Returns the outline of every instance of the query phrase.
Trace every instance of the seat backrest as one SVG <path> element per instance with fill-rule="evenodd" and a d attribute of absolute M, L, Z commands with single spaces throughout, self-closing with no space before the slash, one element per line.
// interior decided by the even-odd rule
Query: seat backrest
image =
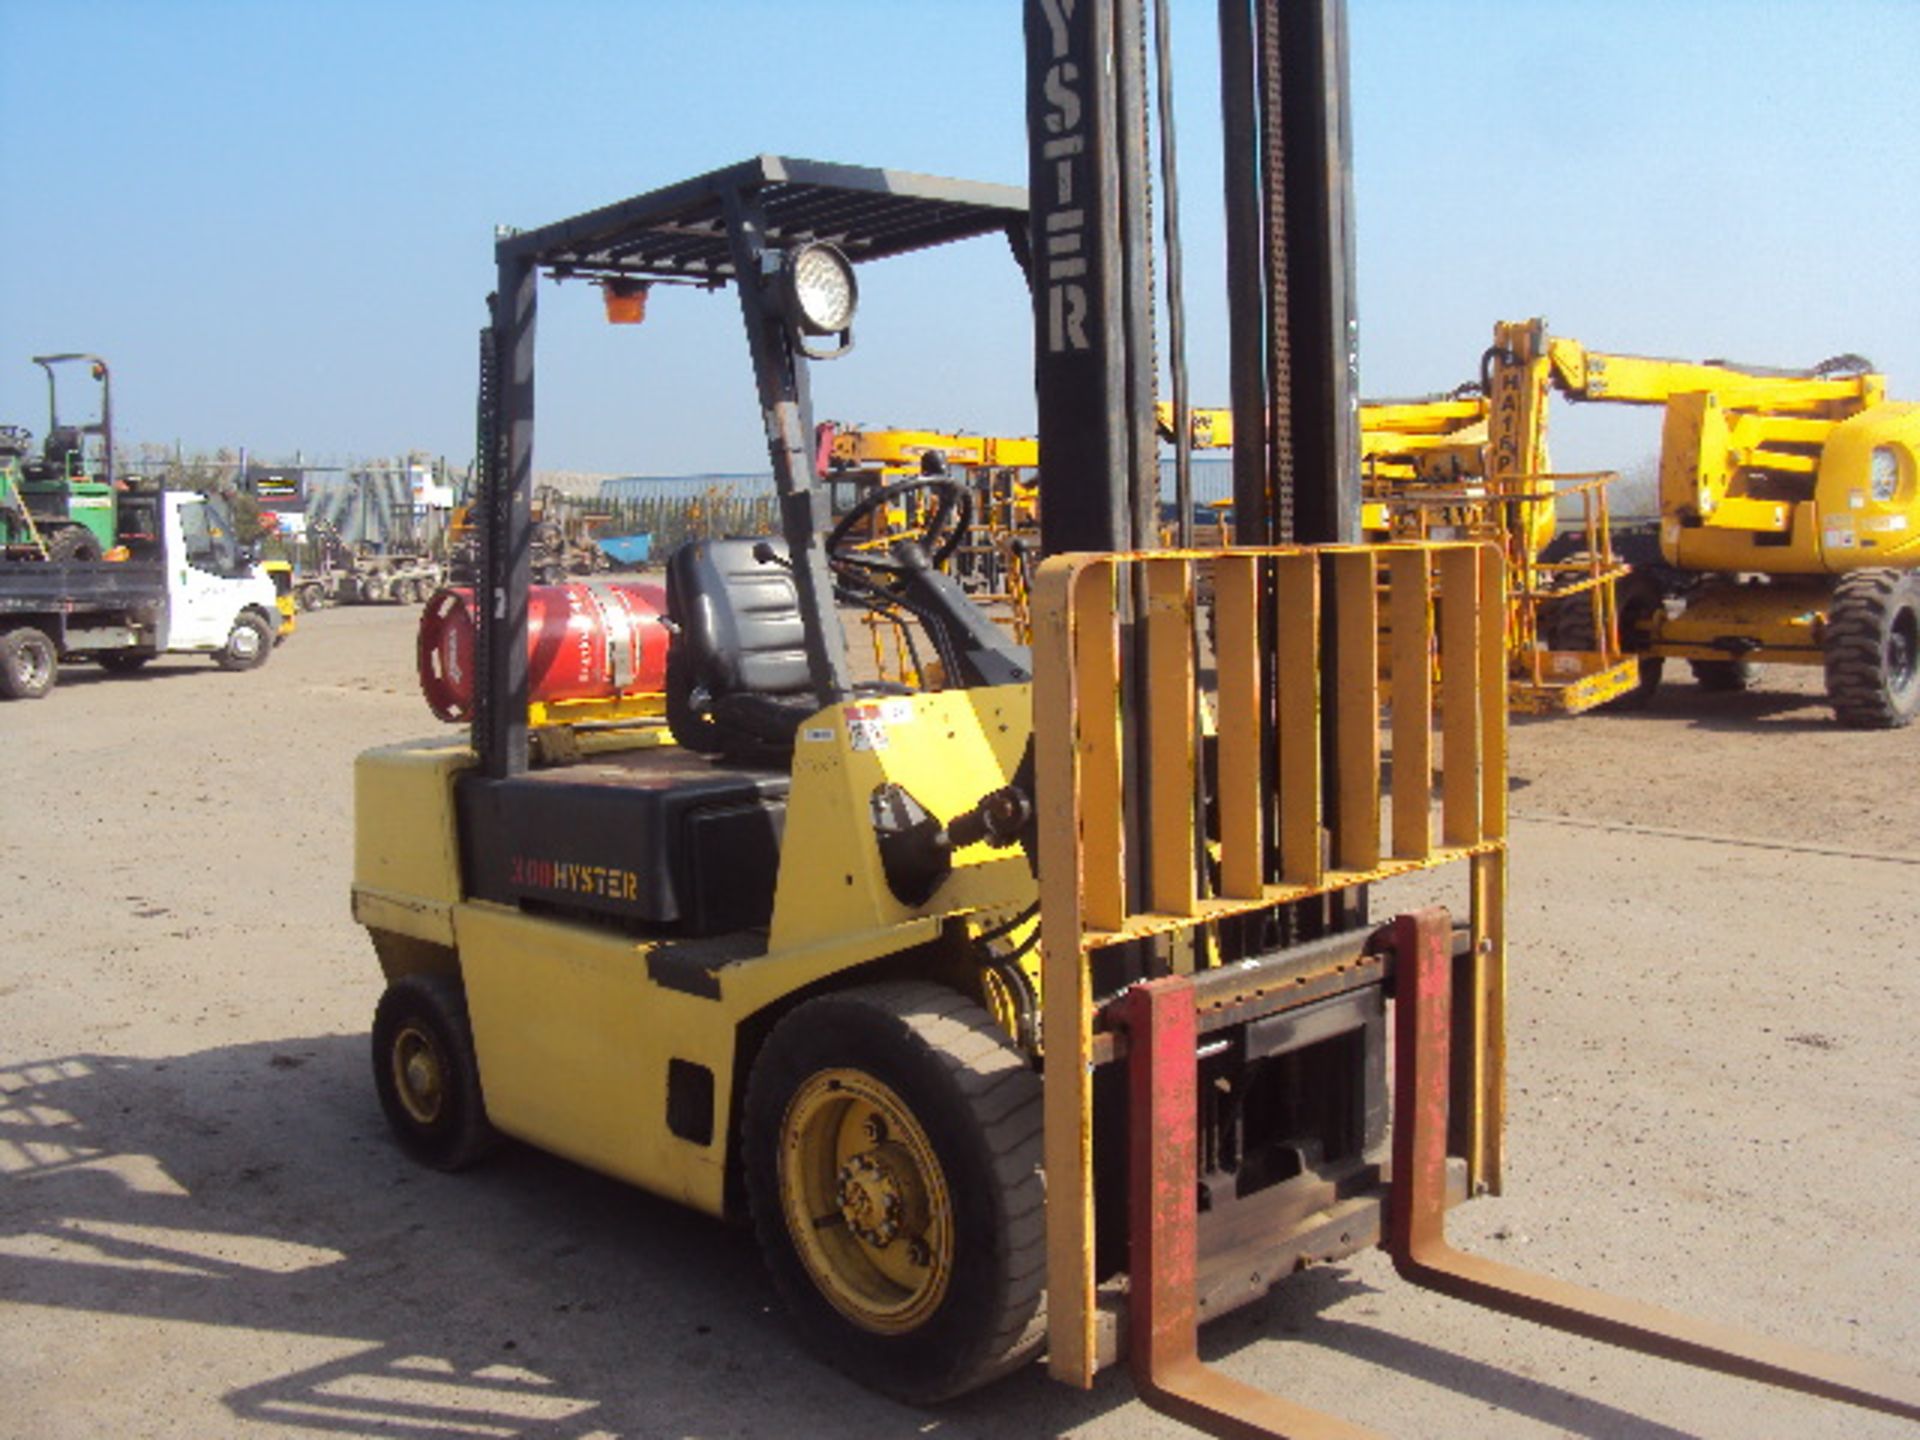
<path fill-rule="evenodd" d="M 787 548 L 779 541 L 748 538 L 692 541 L 676 550 L 667 563 L 668 614 L 676 629 L 669 658 L 668 711 L 677 735 L 692 720 L 694 748 L 713 748 L 698 739 L 719 702 L 754 697 L 771 701 L 808 699 L 811 681 L 805 650 L 805 630 L 793 575 L 784 563 Z"/>
<path fill-rule="evenodd" d="M 81 452 L 83 443 L 81 431 L 77 427 L 61 426 L 50 430 L 43 448 L 45 462 L 56 474 L 65 475 L 70 467 L 70 458 Z"/>

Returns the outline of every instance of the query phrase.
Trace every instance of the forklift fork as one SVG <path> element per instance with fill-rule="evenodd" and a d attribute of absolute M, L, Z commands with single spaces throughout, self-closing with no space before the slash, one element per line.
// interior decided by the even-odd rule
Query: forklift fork
<path fill-rule="evenodd" d="M 1457 1251 L 1445 1239 L 1452 980 L 1450 920 L 1445 909 L 1433 908 L 1395 918 L 1381 935 L 1392 957 L 1395 1066 L 1391 1183 L 1384 1245 L 1404 1279 L 1472 1303 L 1610 1344 L 1910 1419 L 1920 1419 L 1920 1383 L 1860 1362 L 1700 1320 Z M 1196 1172 L 1197 1122 L 1196 1014 L 1191 979 L 1176 975 L 1137 985 L 1124 998 L 1130 1089 L 1130 1233 L 1129 1364 L 1147 1403 L 1211 1435 L 1247 1440 L 1355 1440 L 1373 1432 L 1256 1389 L 1205 1366 L 1198 1357 Z"/>

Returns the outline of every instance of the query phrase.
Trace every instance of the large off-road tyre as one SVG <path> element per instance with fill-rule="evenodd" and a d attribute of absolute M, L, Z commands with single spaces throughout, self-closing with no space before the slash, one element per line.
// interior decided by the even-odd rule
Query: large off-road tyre
<path fill-rule="evenodd" d="M 79 525 L 62 525 L 46 531 L 43 537 L 49 562 L 57 564 L 98 562 L 103 558 L 102 548 L 95 534 Z"/>
<path fill-rule="evenodd" d="M 323 587 L 315 582 L 299 586 L 296 592 L 297 603 L 302 610 L 310 612 L 320 610 L 326 602 L 326 596 Z"/>
<path fill-rule="evenodd" d="M 274 628 L 265 618 L 253 611 L 247 611 L 238 616 L 223 647 L 213 657 L 221 668 L 232 671 L 252 670 L 265 663 L 274 646 Z"/>
<path fill-rule="evenodd" d="M 1920 573 L 1874 569 L 1851 572 L 1836 584 L 1828 612 L 1823 645 L 1826 690 L 1839 722 L 1852 728 L 1889 729 L 1909 726 L 1920 712 Z"/>
<path fill-rule="evenodd" d="M 372 1062 L 376 1089 L 383 1112 L 401 1148 L 415 1161 L 439 1170 L 456 1171 L 472 1165 L 497 1143 L 498 1137 L 487 1118 L 464 992 L 458 981 L 446 976 L 417 974 L 400 977 L 387 988 L 376 1009 L 372 1031 Z"/>
<path fill-rule="evenodd" d="M 1549 645 L 1556 650 L 1596 652 L 1601 648 L 1588 595 L 1580 594 L 1554 601 L 1544 614 L 1544 626 Z M 1660 593 L 1656 584 L 1630 576 L 1619 584 L 1616 598 L 1617 620 L 1622 649 L 1630 654 L 1634 649 L 1634 638 L 1639 628 L 1661 607 Z M 1664 657 L 1638 655 L 1638 679 L 1634 686 L 1599 708 L 1617 711 L 1631 711 L 1646 708 L 1660 687 L 1665 665 Z"/>
<path fill-rule="evenodd" d="M 1742 659 L 1711 660 L 1695 659 L 1688 662 L 1695 682 L 1703 689 L 1714 692 L 1735 693 L 1748 691 L 1757 680 L 1759 666 L 1755 662 Z"/>
<path fill-rule="evenodd" d="M 122 675 L 136 673 L 157 657 L 154 652 L 121 650 L 102 652 L 94 656 L 102 668 L 110 673 Z"/>
<path fill-rule="evenodd" d="M 1045 1336 L 1045 1249 L 1040 1079 L 980 1006 L 950 990 L 919 981 L 864 986 L 804 1002 L 776 1025 L 754 1063 L 745 1104 L 744 1157 L 753 1225 L 773 1280 L 808 1346 L 869 1388 L 923 1405 L 951 1397 L 1010 1372 L 1034 1354 Z"/>
<path fill-rule="evenodd" d="M 39 699 L 55 686 L 58 675 L 58 653 L 53 641 L 43 632 L 30 626 L 11 629 L 0 635 L 0 696 L 9 699 Z"/>

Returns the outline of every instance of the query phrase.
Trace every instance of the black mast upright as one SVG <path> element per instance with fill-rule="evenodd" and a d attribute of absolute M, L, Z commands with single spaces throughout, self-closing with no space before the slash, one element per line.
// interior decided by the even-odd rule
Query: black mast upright
<path fill-rule="evenodd" d="M 499 288 L 491 299 L 492 321 L 483 339 L 479 470 L 481 529 L 476 605 L 477 633 L 472 740 L 482 774 L 495 779 L 522 773 L 528 767 L 528 599 L 530 567 L 534 401 L 534 357 L 538 270 L 529 258 L 498 253 Z"/>
<path fill-rule="evenodd" d="M 1354 542 L 1360 534 L 1357 320 L 1344 0 L 1220 0 L 1231 379 L 1235 442 L 1233 463 L 1236 537 L 1241 543 Z"/>
<path fill-rule="evenodd" d="M 1265 0 L 1277 9 L 1285 164 L 1283 183 L 1288 306 L 1286 314 L 1293 386 L 1290 423 L 1294 468 L 1293 504 L 1295 538 L 1306 543 L 1354 543 L 1360 539 L 1360 451 L 1358 345 L 1351 143 L 1345 0 Z"/>
<path fill-rule="evenodd" d="M 1028 73 L 1031 280 L 1040 449 L 1045 458 L 1042 551 L 1127 551 L 1141 544 L 1140 523 L 1157 493 L 1157 440 L 1154 436 L 1144 68 L 1139 0 L 1028 0 L 1025 23 Z"/>

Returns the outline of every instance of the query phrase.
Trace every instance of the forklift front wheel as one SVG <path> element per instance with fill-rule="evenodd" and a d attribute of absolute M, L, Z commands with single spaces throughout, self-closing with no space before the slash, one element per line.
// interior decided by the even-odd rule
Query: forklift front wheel
<path fill-rule="evenodd" d="M 401 977 L 388 987 L 377 1007 L 372 1034 L 372 1061 L 376 1088 L 383 1111 L 402 1149 L 418 1162 L 448 1172 L 469 1167 L 494 1144 L 496 1136 L 487 1120 L 464 994 L 458 982 L 444 976 L 415 974 Z"/>
<path fill-rule="evenodd" d="M 804 1338 L 823 1358 L 869 1387 L 911 1403 L 931 1403 L 969 1390 L 1010 1371 L 1033 1354 L 1044 1335 L 1045 1248 L 1041 1167 L 1041 1084 L 1031 1067 L 980 1007 L 951 990 L 923 982 L 871 985 L 810 1000 L 788 1014 L 769 1036 L 751 1072 L 745 1111 L 745 1165 L 755 1231 L 773 1279 Z"/>

